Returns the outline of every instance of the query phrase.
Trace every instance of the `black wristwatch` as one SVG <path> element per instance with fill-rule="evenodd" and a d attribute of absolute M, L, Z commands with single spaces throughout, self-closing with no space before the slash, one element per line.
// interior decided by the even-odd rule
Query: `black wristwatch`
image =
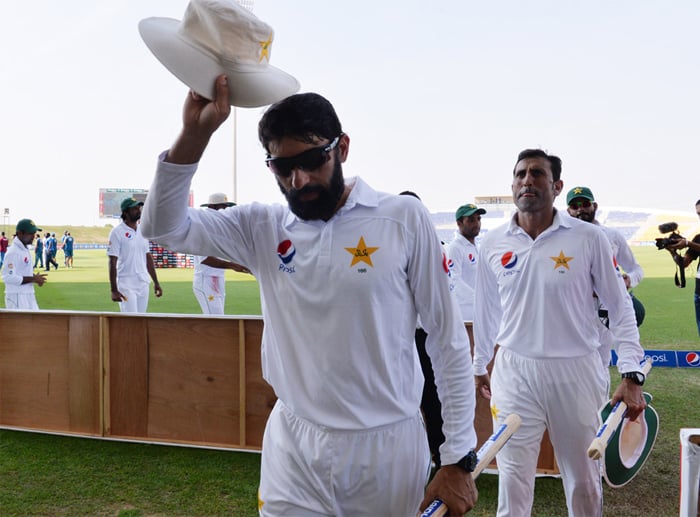
<path fill-rule="evenodd" d="M 637 385 L 642 386 L 645 381 L 645 375 L 641 372 L 626 372 L 621 375 L 622 379 L 629 379 Z"/>
<path fill-rule="evenodd" d="M 470 473 L 474 471 L 476 467 L 478 462 L 476 452 L 472 450 L 457 462 L 454 464 L 465 470 L 465 471 Z"/>

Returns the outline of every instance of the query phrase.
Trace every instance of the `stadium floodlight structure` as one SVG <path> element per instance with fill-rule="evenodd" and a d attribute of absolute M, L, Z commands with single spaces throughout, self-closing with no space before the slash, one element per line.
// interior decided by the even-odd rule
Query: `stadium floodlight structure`
<path fill-rule="evenodd" d="M 232 173 L 233 175 L 232 182 L 233 180 L 232 191 L 232 201 L 238 204 L 237 191 L 237 115 L 236 117 L 237 108 L 232 105 L 233 133 L 233 169 Z M 252 12 L 254 5 L 254 0 L 236 0 L 238 4 Z"/>

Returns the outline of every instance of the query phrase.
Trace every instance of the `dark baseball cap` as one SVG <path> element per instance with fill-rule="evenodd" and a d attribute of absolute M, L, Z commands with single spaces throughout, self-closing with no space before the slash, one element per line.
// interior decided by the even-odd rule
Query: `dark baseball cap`
<path fill-rule="evenodd" d="M 37 227 L 33 220 L 29 219 L 21 219 L 17 224 L 16 228 L 16 232 L 35 233 L 43 230 Z"/>
<path fill-rule="evenodd" d="M 592 202 L 596 201 L 595 200 L 592 191 L 587 187 L 582 186 L 578 186 L 571 189 L 567 194 L 566 201 L 569 205 L 573 199 L 580 198 L 586 199 Z"/>
<path fill-rule="evenodd" d="M 457 210 L 455 216 L 456 220 L 460 220 L 463 217 L 467 217 L 475 214 L 476 213 L 482 215 L 486 213 L 486 210 L 482 208 L 478 208 L 475 204 L 467 204 L 466 205 L 460 206 Z"/>

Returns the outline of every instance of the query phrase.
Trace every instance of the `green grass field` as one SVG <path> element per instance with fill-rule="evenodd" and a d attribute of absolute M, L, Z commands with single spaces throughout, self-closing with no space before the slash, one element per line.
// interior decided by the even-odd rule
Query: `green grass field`
<path fill-rule="evenodd" d="M 257 454 L 93 440 L 0 430 L 0 516 L 45 515 L 194 516 L 257 516 L 256 495 L 260 460 Z M 661 424 L 656 446 L 642 472 L 632 483 L 620 489 L 605 488 L 605 515 L 610 517 L 669 516 L 678 515 L 679 479 L 678 433 L 681 427 L 700 427 L 700 373 L 695 369 L 657 368 L 650 374 L 646 389 L 655 396 L 653 404 L 659 414 Z M 678 349 L 700 349 L 693 307 L 694 273 L 688 269 L 688 287 L 679 290 L 673 283 L 674 265 L 669 255 L 652 247 L 641 247 L 633 249 L 647 276 L 634 292 L 646 306 L 646 319 L 640 330 L 643 345 L 647 348 Z M 110 299 L 105 250 L 76 250 L 75 269 L 51 271 L 45 286 L 36 291 L 41 309 L 107 311 L 117 311 L 118 307 Z M 191 288 L 192 270 L 158 270 L 164 293 L 162 299 L 150 298 L 149 313 L 200 313 Z M 227 314 L 261 314 L 257 284 L 251 276 L 227 272 Z M 539 478 L 536 483 L 534 517 L 556 517 L 567 515 L 560 479 Z M 485 474 L 476 482 L 480 492 L 479 503 L 471 515 L 485 517 L 495 514 L 498 477 Z M 611 370 L 612 378 L 617 379 L 616 370 Z"/>

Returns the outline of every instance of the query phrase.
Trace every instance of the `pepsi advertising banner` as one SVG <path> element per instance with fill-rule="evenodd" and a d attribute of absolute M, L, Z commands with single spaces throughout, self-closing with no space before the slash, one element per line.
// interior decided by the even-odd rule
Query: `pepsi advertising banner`
<path fill-rule="evenodd" d="M 654 367 L 671 367 L 694 368 L 700 368 L 700 351 L 686 351 L 664 350 L 644 350 L 646 360 L 651 359 Z M 617 354 L 613 349 L 612 354 L 611 366 L 616 366 L 618 357 Z"/>

